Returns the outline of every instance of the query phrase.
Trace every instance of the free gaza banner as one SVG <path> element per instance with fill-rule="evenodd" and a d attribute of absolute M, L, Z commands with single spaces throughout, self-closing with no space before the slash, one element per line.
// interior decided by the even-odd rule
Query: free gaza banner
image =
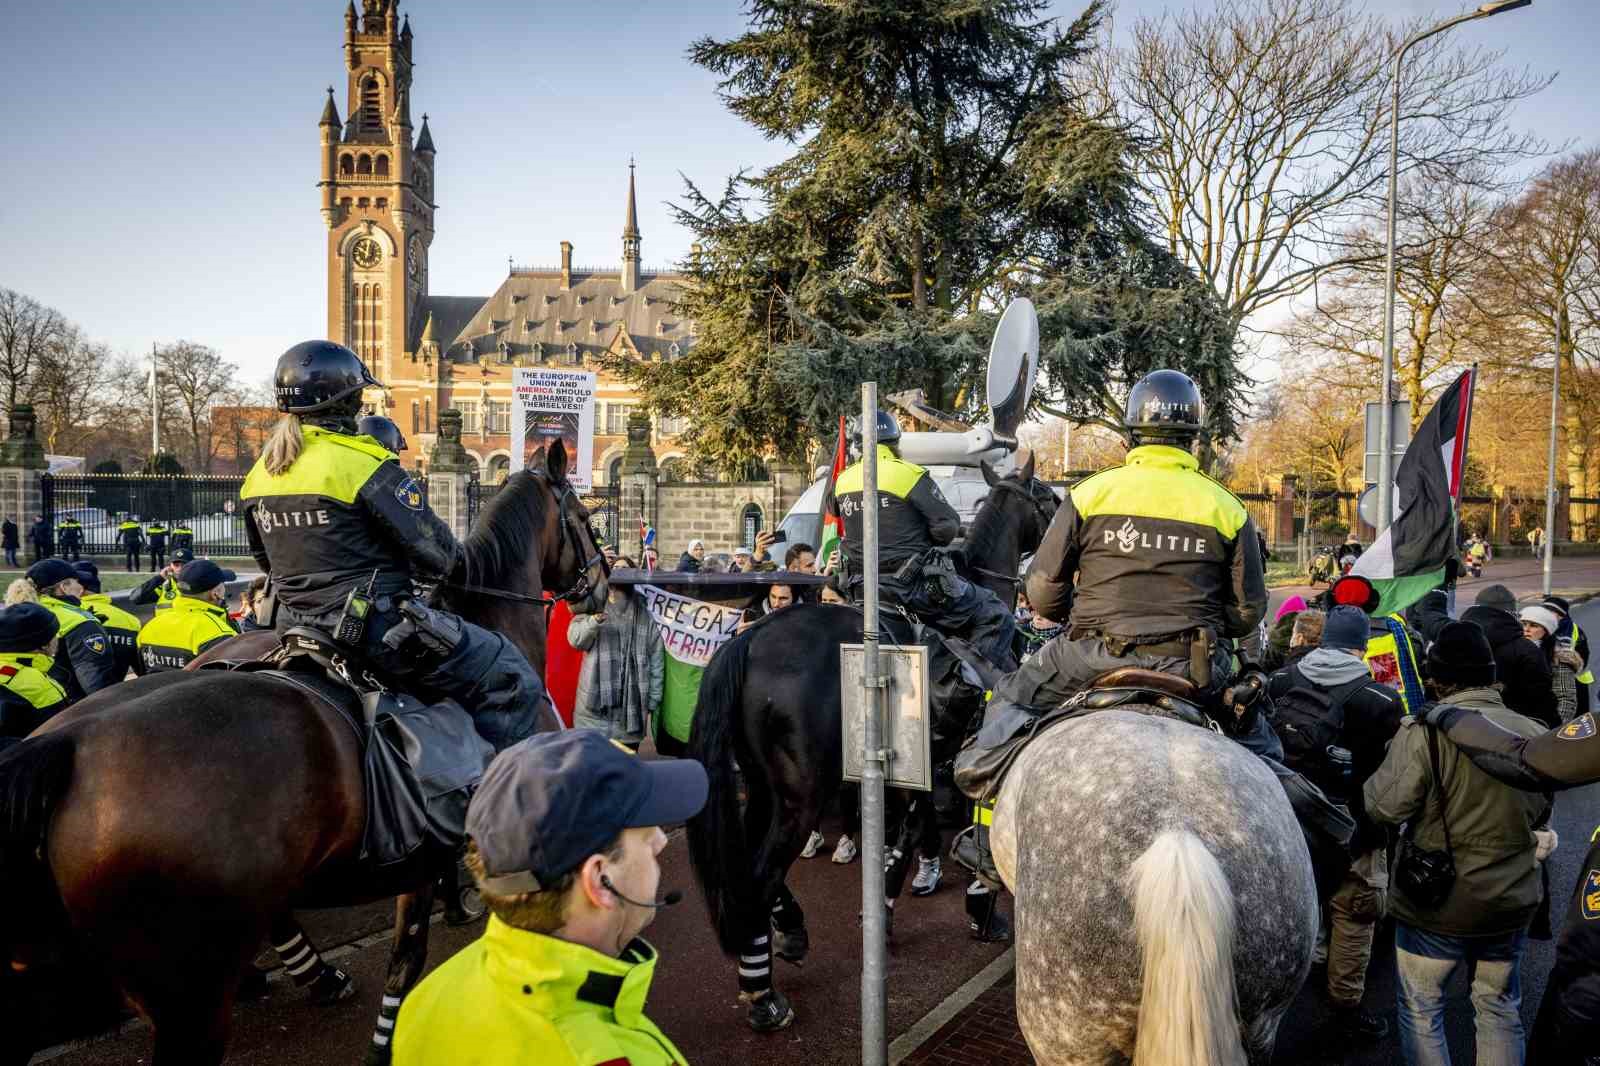
<path fill-rule="evenodd" d="M 665 649 L 664 682 L 658 729 L 681 741 L 688 741 L 702 673 L 719 647 L 735 634 L 743 614 L 742 608 L 720 605 L 682 596 L 653 585 L 633 585 L 634 594 L 641 598 L 659 629 Z"/>
<path fill-rule="evenodd" d="M 511 439 L 511 471 L 543 467 L 545 450 L 556 440 L 562 441 L 568 457 L 569 481 L 580 493 L 592 490 L 595 391 L 598 377 L 594 372 L 527 368 L 514 370 L 513 385 L 514 403 Z"/>

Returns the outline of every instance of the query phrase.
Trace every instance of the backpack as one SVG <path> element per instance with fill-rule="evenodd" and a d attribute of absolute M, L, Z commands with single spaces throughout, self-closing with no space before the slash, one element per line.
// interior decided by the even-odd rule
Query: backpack
<path fill-rule="evenodd" d="M 1311 684 L 1296 666 L 1290 668 L 1292 683 L 1288 690 L 1274 698 L 1273 726 L 1283 745 L 1285 765 L 1309 778 L 1325 790 L 1337 794 L 1343 792 L 1344 760 L 1334 760 L 1328 749 L 1337 745 L 1344 728 L 1344 705 L 1349 698 L 1371 681 L 1370 675 L 1363 675 L 1331 689 L 1321 689 Z"/>

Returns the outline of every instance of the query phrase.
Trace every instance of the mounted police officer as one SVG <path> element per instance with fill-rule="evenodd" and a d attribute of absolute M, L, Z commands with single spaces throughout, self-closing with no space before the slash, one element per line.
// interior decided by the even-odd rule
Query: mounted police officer
<path fill-rule="evenodd" d="M 542 684 L 524 656 L 505 638 L 413 599 L 413 575 L 435 582 L 452 574 L 463 556 L 448 527 L 428 509 L 422 490 L 387 448 L 356 432 L 363 389 L 379 385 L 354 351 L 332 342 L 316 340 L 294 345 L 279 358 L 274 378 L 279 408 L 284 414 L 240 492 L 252 556 L 270 576 L 278 605 L 277 628 L 305 625 L 324 631 L 356 651 L 375 669 L 411 686 L 414 695 L 430 702 L 453 698 L 472 714 L 481 734 L 499 749 L 532 733 L 549 703 Z"/>
<path fill-rule="evenodd" d="M 113 603 L 109 595 L 103 593 L 97 567 L 92 561 L 84 560 L 74 565 L 84 592 L 79 598 L 80 605 L 92 613 L 105 631 L 118 661 L 118 677 L 125 679 L 129 670 L 141 676 L 145 671 L 138 654 L 137 639 L 142 625 L 137 617 Z"/>
<path fill-rule="evenodd" d="M 1203 424 L 1203 404 L 1195 382 L 1175 370 L 1158 370 L 1143 377 L 1130 392 L 1124 422 L 1132 446 L 1123 464 L 1082 480 L 1066 495 L 1024 579 L 1030 604 L 1051 619 L 1069 619 L 1067 638 L 1053 641 L 999 684 L 995 694 L 1038 709 L 1057 706 L 1100 675 L 1125 666 L 1173 673 L 1193 681 L 1204 691 L 1219 692 L 1236 672 L 1228 640 L 1253 635 L 1269 601 L 1256 527 L 1244 505 L 1228 490 L 1201 472 L 1190 450 Z"/>
<path fill-rule="evenodd" d="M 357 424 L 357 433 L 371 437 L 396 456 L 407 449 L 407 443 L 398 425 L 392 420 L 383 416 L 372 415 L 361 418 Z"/>
<path fill-rule="evenodd" d="M 66 690 L 51 674 L 59 624 L 57 617 L 47 608 L 37 603 L 23 602 L 0 610 L 0 739 L 25 737 L 50 717 L 71 703 Z"/>
<path fill-rule="evenodd" d="M 137 640 L 139 654 L 148 673 L 182 669 L 209 647 L 238 634 L 225 608 L 226 584 L 237 576 L 208 560 L 198 560 L 185 565 L 175 578 L 179 594 L 166 611 L 157 612 L 140 630 Z"/>
<path fill-rule="evenodd" d="M 961 577 L 949 556 L 937 549 L 952 542 L 960 533 L 960 518 L 924 468 L 901 459 L 897 452 L 901 431 L 894 417 L 882 410 L 877 412 L 877 485 L 879 497 L 879 591 L 888 603 L 905 608 L 942 632 L 965 638 L 993 664 L 1010 664 L 1015 621 L 1011 613 L 993 592 Z M 839 474 L 834 491 L 845 526 L 843 541 L 853 578 L 862 573 L 864 466 L 860 459 Z"/>
<path fill-rule="evenodd" d="M 54 659 L 54 675 L 74 701 L 122 680 L 124 675 L 118 672 L 118 661 L 107 635 L 95 616 L 78 601 L 84 590 L 73 565 L 61 559 L 50 558 L 39 561 L 29 568 L 25 576 L 39 602 L 56 616 L 59 624 L 60 649 Z"/>

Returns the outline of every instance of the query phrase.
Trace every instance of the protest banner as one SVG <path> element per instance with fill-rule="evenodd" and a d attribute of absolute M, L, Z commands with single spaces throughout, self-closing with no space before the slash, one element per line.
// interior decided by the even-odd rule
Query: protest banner
<path fill-rule="evenodd" d="M 545 451 L 552 442 L 559 439 L 567 452 L 571 485 L 583 493 L 592 490 L 594 422 L 594 398 L 598 377 L 594 372 L 535 368 L 516 368 L 513 380 L 514 406 L 513 413 L 511 471 L 543 467 Z"/>
<path fill-rule="evenodd" d="M 659 629 L 666 652 L 662 701 L 657 728 L 680 741 L 688 740 L 702 674 L 716 650 L 736 632 L 743 613 L 741 608 L 716 604 L 682 596 L 650 584 L 633 585 L 634 594 L 641 597 Z"/>

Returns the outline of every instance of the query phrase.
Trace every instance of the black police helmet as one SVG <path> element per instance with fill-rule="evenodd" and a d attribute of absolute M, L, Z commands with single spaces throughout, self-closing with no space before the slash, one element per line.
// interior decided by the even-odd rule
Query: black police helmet
<path fill-rule="evenodd" d="M 398 425 L 388 417 L 372 415 L 361 418 L 357 423 L 358 433 L 374 438 L 391 452 L 397 454 L 407 449 L 407 443 Z"/>
<path fill-rule="evenodd" d="M 277 361 L 274 380 L 278 410 L 298 415 L 332 411 L 349 402 L 358 403 L 363 388 L 380 385 L 356 353 L 342 345 L 323 340 L 312 340 L 295 345 L 283 353 Z"/>
<path fill-rule="evenodd" d="M 876 435 L 877 443 L 892 446 L 899 442 L 901 435 L 901 429 L 898 422 L 889 412 L 879 409 L 876 413 Z M 863 439 L 861 431 L 859 416 L 854 422 L 853 440 L 859 445 Z"/>
<path fill-rule="evenodd" d="M 1191 378 L 1178 371 L 1163 369 L 1150 372 L 1137 382 L 1130 392 L 1125 411 L 1124 425 L 1133 443 L 1172 443 L 1187 445 L 1200 433 L 1204 419 L 1204 408 L 1199 389 Z"/>

